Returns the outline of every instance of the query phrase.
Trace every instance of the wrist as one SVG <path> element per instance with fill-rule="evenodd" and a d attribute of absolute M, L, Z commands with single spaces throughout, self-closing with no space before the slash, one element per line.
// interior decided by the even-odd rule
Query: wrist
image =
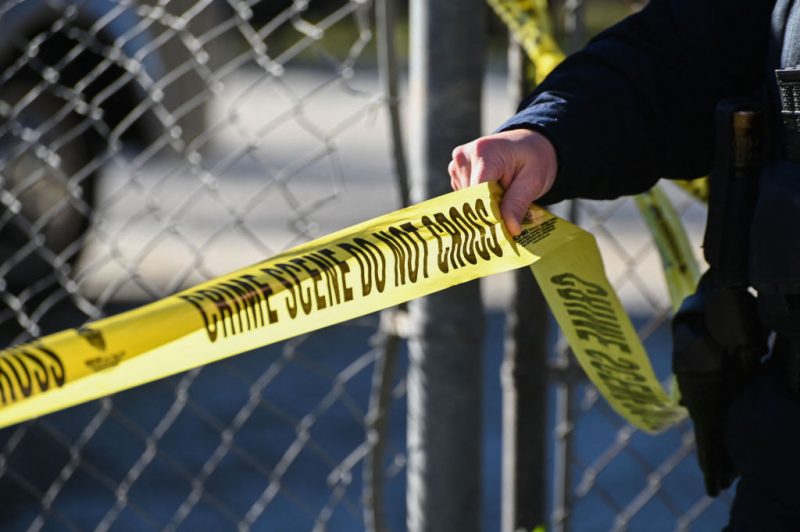
<path fill-rule="evenodd" d="M 553 187 L 557 175 L 558 165 L 557 153 L 553 144 L 547 137 L 537 131 L 529 130 L 532 135 L 530 142 L 535 145 L 535 149 L 540 161 L 540 171 L 543 178 L 541 191 L 537 194 L 537 198 L 541 197 L 547 193 Z"/>
<path fill-rule="evenodd" d="M 533 199 L 538 199 L 547 193 L 554 185 L 558 171 L 558 159 L 556 149 L 550 140 L 537 130 L 525 128 L 517 128 L 502 132 L 517 148 L 518 154 L 515 158 L 518 162 L 518 166 L 514 171 L 518 173 L 529 173 L 537 176 L 536 182 L 538 186 Z"/>

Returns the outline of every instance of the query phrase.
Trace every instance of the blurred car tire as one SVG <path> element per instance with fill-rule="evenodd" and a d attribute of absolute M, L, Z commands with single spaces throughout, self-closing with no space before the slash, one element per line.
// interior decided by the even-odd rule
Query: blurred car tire
<path fill-rule="evenodd" d="M 93 129 L 84 123 L 88 118 L 69 110 L 68 102 L 54 94 L 49 86 L 41 81 L 19 79 L 0 86 L 0 106 L 4 112 L 0 137 L 0 279 L 5 280 L 6 290 L 16 294 L 42 281 L 50 285 L 55 281 L 54 268 L 72 267 L 78 258 L 94 207 L 96 171 L 90 169 L 94 159 L 99 155 L 101 143 Z"/>

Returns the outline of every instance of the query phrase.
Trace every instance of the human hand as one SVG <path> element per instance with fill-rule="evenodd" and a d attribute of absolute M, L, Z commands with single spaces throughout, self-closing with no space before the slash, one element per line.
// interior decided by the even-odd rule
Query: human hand
<path fill-rule="evenodd" d="M 448 169 L 451 179 L 452 189 L 457 190 L 488 181 L 498 181 L 505 190 L 501 205 L 501 215 L 508 231 L 515 237 L 521 232 L 521 223 L 531 203 L 546 193 L 551 187 L 555 179 L 557 168 L 557 161 L 555 149 L 548 139 L 537 132 L 525 129 L 516 129 L 482 137 L 454 149 Z"/>

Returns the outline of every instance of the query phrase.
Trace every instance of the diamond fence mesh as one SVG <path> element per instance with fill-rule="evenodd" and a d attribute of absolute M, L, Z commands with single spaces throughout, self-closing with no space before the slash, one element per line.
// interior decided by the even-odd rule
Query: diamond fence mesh
<path fill-rule="evenodd" d="M 567 347 L 559 343 L 554 356 L 558 370 L 553 374 L 556 388 L 553 453 L 566 464 L 554 479 L 554 502 L 552 520 L 557 530 L 720 530 L 726 522 L 732 494 L 728 491 L 718 499 L 706 498 L 694 451 L 694 437 L 690 423 L 685 422 L 658 436 L 645 435 L 623 421 L 580 373 Z M 657 252 L 641 222 L 632 199 L 610 202 L 579 202 L 575 210 L 578 220 L 597 237 L 611 280 L 624 302 L 665 386 L 670 387 L 671 336 L 669 326 L 672 313 Z M 699 251 L 704 223 L 705 209 L 676 190 L 672 196 L 695 246 Z"/>
<path fill-rule="evenodd" d="M 379 83 L 375 65 L 373 3 L 367 0 L 304 1 L 166 0 L 145 3 L 131 0 L 3 0 L 0 4 L 0 330 L 4 346 L 124 310 L 269 256 L 292 245 L 399 207 L 398 183 L 394 182 L 384 112 L 389 99 Z M 386 313 L 311 334 L 5 430 L 0 432 L 0 525 L 8 530 L 307 530 L 361 530 L 404 521 L 405 418 L 404 385 L 400 363 L 404 349 L 393 314 Z M 558 530 L 656 530 L 721 528 L 731 496 L 704 498 L 694 456 L 692 428 L 686 423 L 657 438 L 639 434 L 621 420 L 577 373 L 564 345 L 554 349 L 552 440 L 549 455 L 554 463 L 551 525 Z M 610 274 L 664 378 L 669 369 L 669 306 L 655 251 L 630 199 L 611 202 L 580 202 L 574 211 L 582 225 L 597 234 Z M 628 1 L 584 0 L 555 4 L 565 42 L 575 42 L 631 7 Z M 698 250 L 704 215 L 702 208 L 676 192 L 675 198 Z"/>
<path fill-rule="evenodd" d="M 102 0 L 12 0 L 0 2 L 0 241 L 1 327 L 4 346 L 120 311 L 264 258 L 290 246 L 400 206 L 386 138 L 385 97 L 377 76 L 373 6 L 370 1 Z M 0 521 L 4 530 L 264 530 L 357 530 L 383 519 L 383 491 L 395 501 L 389 511 L 402 516 L 404 449 L 392 447 L 382 429 L 384 409 L 405 392 L 401 381 L 380 387 L 402 345 L 371 316 L 0 431 Z M 403 441 L 402 423 L 394 425 L 394 441 Z M 392 419 L 404 421 L 401 400 Z"/>

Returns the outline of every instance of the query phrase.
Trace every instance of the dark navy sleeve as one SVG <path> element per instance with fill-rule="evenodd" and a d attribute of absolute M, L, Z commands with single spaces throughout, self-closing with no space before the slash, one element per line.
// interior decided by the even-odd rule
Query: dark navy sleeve
<path fill-rule="evenodd" d="M 569 57 L 523 102 L 518 113 L 501 126 L 500 130 L 527 128 L 542 132 L 555 146 L 558 156 L 558 174 L 552 190 L 541 200 L 547 204 L 574 197 L 607 199 L 648 190 L 660 178 L 695 178 L 709 172 L 712 159 L 715 106 L 722 99 L 753 94 L 764 78 L 770 28 L 770 18 L 774 0 L 652 0 L 646 8 L 599 35 L 581 51 Z"/>

